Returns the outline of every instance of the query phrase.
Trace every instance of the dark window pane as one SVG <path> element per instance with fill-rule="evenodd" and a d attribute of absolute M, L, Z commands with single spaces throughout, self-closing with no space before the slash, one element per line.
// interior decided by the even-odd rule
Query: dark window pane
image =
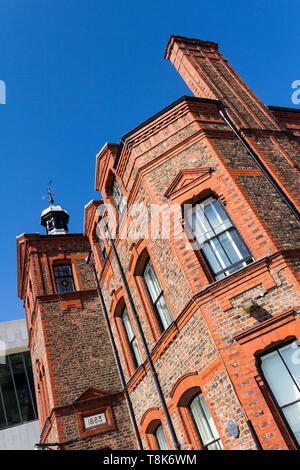
<path fill-rule="evenodd" d="M 4 410 L 3 405 L 1 393 L 1 384 L 0 386 L 0 429 L 7 427 L 6 423 Z"/>
<path fill-rule="evenodd" d="M 99 244 L 100 248 L 103 258 L 104 262 L 105 261 L 107 257 L 107 253 L 104 242 L 101 237 L 100 239 L 99 237 Z"/>
<path fill-rule="evenodd" d="M 33 376 L 31 359 L 29 350 L 25 352 L 23 352 L 23 356 L 27 372 L 27 376 L 29 381 L 30 386 L 35 408 L 36 409 L 35 389 L 34 384 Z"/>
<path fill-rule="evenodd" d="M 73 280 L 72 269 L 70 265 L 60 265 L 54 267 L 54 271 L 57 289 L 59 293 L 70 292 L 76 291 L 75 290 L 74 282 Z"/>
<path fill-rule="evenodd" d="M 0 364 L 0 385 L 7 417 L 8 425 L 9 426 L 20 424 L 21 422 L 15 393 L 11 374 L 7 356 L 5 364 Z"/>
<path fill-rule="evenodd" d="M 10 359 L 18 398 L 22 416 L 23 422 L 27 422 L 35 419 L 31 396 L 26 376 L 23 362 L 22 358 L 22 354 L 15 354 L 10 356 Z"/>

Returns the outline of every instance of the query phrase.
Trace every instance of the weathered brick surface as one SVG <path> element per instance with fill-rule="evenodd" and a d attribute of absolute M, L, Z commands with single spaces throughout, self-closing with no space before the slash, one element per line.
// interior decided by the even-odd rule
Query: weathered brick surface
<path fill-rule="evenodd" d="M 42 443 L 64 443 L 73 441 L 64 448 L 85 449 L 115 448 L 124 449 L 135 448 L 136 443 L 126 402 L 121 393 L 116 400 L 116 394 L 122 391 L 120 379 L 102 310 L 99 301 L 92 272 L 85 260 L 88 254 L 89 244 L 82 235 L 49 237 L 24 235 L 28 242 L 26 263 L 27 273 L 23 283 L 28 287 L 23 291 L 24 299 L 30 296 L 30 308 L 25 301 L 35 385 L 36 387 Z M 112 429 L 89 436 L 81 436 L 78 427 L 77 411 L 82 411 L 79 405 L 73 405 L 77 398 L 90 389 L 99 391 L 105 400 L 89 400 L 90 415 L 96 414 L 98 408 L 105 410 L 109 404 L 112 410 L 114 425 Z M 71 262 L 77 292 L 57 294 L 53 272 L 53 263 Z M 39 376 L 40 367 L 44 368 L 44 378 L 42 384 Z M 85 400 L 84 409 L 88 416 L 89 409 Z"/>
<path fill-rule="evenodd" d="M 185 97 L 127 136 L 122 145 L 106 144 L 97 157 L 96 189 L 101 191 L 104 203 L 112 204 L 111 184 L 115 176 L 128 203 L 128 214 L 123 215 L 116 235 L 115 244 L 180 445 L 184 449 L 202 449 L 188 408 L 190 401 L 199 391 L 203 393 L 225 449 L 256 449 L 246 421 L 250 419 L 264 449 L 294 449 L 296 445 L 267 388 L 259 366 L 259 357 L 273 348 L 300 338 L 300 252 L 299 223 L 220 115 L 215 100 L 221 100 L 237 128 L 296 207 L 299 202 L 299 154 L 298 120 L 293 112 L 271 111 L 253 94 L 219 52 L 215 44 L 175 37 L 170 40 L 166 54 L 199 99 Z M 90 386 L 110 394 L 122 391 L 104 322 L 101 317 L 94 281 L 84 261 L 89 248 L 86 238 L 62 237 L 60 244 L 41 237 L 29 235 L 18 240 L 19 274 L 19 292 L 25 303 L 33 361 L 43 356 L 50 409 L 58 409 L 51 414 L 52 424 L 44 432 L 44 439 L 54 439 L 56 432 L 63 443 L 78 434 L 76 416 L 68 406 Z M 103 263 L 96 236 L 98 200 L 86 206 L 85 234 L 89 240 L 103 295 L 142 440 L 145 448 L 155 447 L 154 426 L 162 422 L 170 448 L 174 447 L 138 330 L 111 247 L 105 240 L 108 257 Z M 130 211 L 134 204 L 143 204 L 150 215 L 152 203 L 171 208 L 202 199 L 210 195 L 218 196 L 253 256 L 254 262 L 216 283 L 199 250 L 193 250 L 186 234 L 181 209 L 172 215 L 171 222 L 177 229 L 165 239 L 123 236 L 132 222 Z M 69 448 L 132 448 L 136 445 L 125 401 L 113 397 L 111 403 L 117 429 L 72 443 Z M 168 329 L 161 335 L 142 277 L 143 263 L 150 256 L 174 318 Z M 75 268 L 77 289 L 84 294 L 56 297 L 51 262 L 69 256 Z M 144 363 L 134 371 L 130 350 L 119 316 L 123 304 L 126 304 Z M 234 438 L 228 431 L 228 419 L 234 419 L 239 427 L 239 438 Z M 256 303 L 250 314 L 241 304 L 250 299 Z M 112 229 L 112 216 L 110 208 L 107 216 Z"/>
<path fill-rule="evenodd" d="M 191 423 L 186 421 L 184 396 L 202 389 L 225 449 L 243 449 L 256 448 L 245 420 L 250 418 L 264 449 L 294 449 L 294 445 L 263 384 L 257 357 L 269 348 L 299 337 L 299 225 L 289 209 L 221 117 L 215 104 L 206 100 L 191 100 L 187 98 L 129 135 L 119 154 L 116 170 L 106 163 L 112 159 L 108 145 L 98 156 L 97 168 L 107 169 L 95 177 L 105 202 L 111 202 L 106 195 L 109 171 L 114 173 L 124 194 L 128 199 L 128 210 L 135 203 L 144 203 L 150 216 L 150 204 L 181 204 L 212 194 L 219 197 L 254 257 L 255 262 L 221 281 L 213 282 L 205 265 L 196 252 L 190 249 L 186 236 L 161 240 L 116 240 L 116 246 L 169 409 L 181 447 L 188 449 L 199 448 Z M 298 195 L 296 190 L 299 179 L 296 158 L 298 149 L 295 137 L 283 130 L 279 122 L 242 81 L 210 43 L 188 43 L 183 38 L 171 40 L 167 54 L 197 96 L 212 99 L 218 98 L 224 102 L 231 117 L 272 174 L 296 206 Z M 133 374 L 128 368 L 129 349 L 121 341 L 114 314 L 118 301 L 123 297 L 134 322 L 111 250 L 107 244 L 109 269 L 103 269 L 100 281 L 128 383 L 128 387 L 145 447 L 151 445 L 147 435 L 148 417 L 162 421 L 170 446 L 173 445 L 136 327 L 135 332 L 145 363 Z M 150 255 L 174 317 L 174 322 L 159 339 L 155 334 L 151 320 L 150 307 L 143 295 L 135 268 L 145 248 Z M 180 172 L 210 167 L 210 180 L 182 190 L 177 199 L 164 195 Z M 234 419 L 240 427 L 239 439 L 232 438 L 227 428 L 228 419 Z M 241 306 L 242 302 L 254 298 L 258 306 L 249 314 Z M 103 263 L 98 252 L 94 250 L 95 260 L 99 274 Z M 91 224 L 92 216 L 87 210 L 86 225 Z M 176 213 L 180 227 L 181 213 Z"/>

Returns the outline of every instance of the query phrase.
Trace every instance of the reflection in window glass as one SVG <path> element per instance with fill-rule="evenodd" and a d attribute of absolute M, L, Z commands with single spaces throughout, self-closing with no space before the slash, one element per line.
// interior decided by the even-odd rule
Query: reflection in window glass
<path fill-rule="evenodd" d="M 214 423 L 210 412 L 205 401 L 203 394 L 199 393 L 192 401 L 189 406 L 191 414 L 195 423 L 198 432 L 202 442 L 205 449 L 210 450 L 222 450 L 223 448 L 216 428 Z"/>
<path fill-rule="evenodd" d="M 54 266 L 54 272 L 57 289 L 59 293 L 70 292 L 71 292 L 75 291 L 75 287 L 73 278 L 72 269 L 70 265 L 56 265 L 58 266 Z"/>
<path fill-rule="evenodd" d="M 156 430 L 155 432 L 155 436 L 157 441 L 158 448 L 161 450 L 169 450 L 168 442 L 167 441 L 162 425 L 159 425 Z"/>
<path fill-rule="evenodd" d="M 160 284 L 155 272 L 153 265 L 150 258 L 145 267 L 144 272 L 144 279 L 154 307 L 161 330 L 165 331 L 172 322 L 173 321 L 173 317 L 169 307 L 163 291 Z"/>
<path fill-rule="evenodd" d="M 253 258 L 236 228 L 233 225 L 219 199 L 209 198 L 199 203 L 194 205 L 186 213 L 188 224 L 198 243 L 199 247 L 204 255 L 213 273 L 216 280 L 221 279 L 228 275 L 252 262 Z"/>
<path fill-rule="evenodd" d="M 264 376 L 273 394 L 282 413 L 287 421 L 296 441 L 300 446 L 300 385 L 299 387 L 300 378 L 299 347 L 296 341 L 262 357 L 261 360 L 261 365 Z"/>
<path fill-rule="evenodd" d="M 33 384 L 32 370 L 29 352 L 25 352 L 6 356 L 5 360 L 5 364 L 0 364 L 0 429 L 28 422 L 37 419 L 36 411 L 35 396 Z"/>
<path fill-rule="evenodd" d="M 140 366 L 143 362 L 142 359 L 138 346 L 131 322 L 127 309 L 125 307 L 121 316 L 126 333 L 127 337 L 130 347 L 132 355 L 133 360 L 136 368 Z"/>
<path fill-rule="evenodd" d="M 115 204 L 120 215 L 121 215 L 125 207 L 126 203 L 119 185 L 116 179 L 115 178 L 113 183 L 112 190 L 112 194 Z"/>
<path fill-rule="evenodd" d="M 22 355 L 17 354 L 11 356 L 10 360 L 12 368 L 19 405 L 21 411 L 22 417 L 23 422 L 34 420 L 34 416 L 33 403 L 30 394 L 31 393 L 25 371 L 23 358 Z"/>

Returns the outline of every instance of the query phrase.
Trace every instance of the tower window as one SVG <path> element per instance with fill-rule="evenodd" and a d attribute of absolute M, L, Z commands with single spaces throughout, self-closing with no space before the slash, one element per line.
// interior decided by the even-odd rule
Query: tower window
<path fill-rule="evenodd" d="M 70 265 L 57 265 L 59 266 L 54 266 L 54 272 L 57 290 L 60 293 L 71 292 L 75 291 L 75 287 L 73 278 L 72 269 Z"/>
<path fill-rule="evenodd" d="M 173 320 L 173 317 L 165 297 L 164 293 L 157 277 L 152 263 L 150 258 L 144 269 L 144 280 L 148 290 L 159 324 L 162 331 L 166 330 Z"/>
<path fill-rule="evenodd" d="M 131 352 L 135 367 L 139 367 L 142 363 L 142 358 L 139 349 L 137 341 L 135 336 L 130 318 L 127 310 L 126 307 L 125 307 L 121 316 L 122 320 L 126 333 Z"/>
<path fill-rule="evenodd" d="M 158 449 L 161 450 L 169 450 L 169 448 L 167 440 L 165 435 L 164 430 L 161 424 L 157 427 L 157 428 L 154 434 L 157 442 Z"/>
<path fill-rule="evenodd" d="M 125 207 L 125 200 L 123 196 L 119 185 L 116 179 L 115 178 L 112 187 L 112 196 L 114 200 L 115 204 L 120 215 L 121 215 Z"/>
<path fill-rule="evenodd" d="M 99 245 L 101 253 L 102 253 L 103 261 L 105 261 L 107 257 L 107 253 L 103 239 L 100 236 L 99 238 Z"/>
<path fill-rule="evenodd" d="M 288 345 L 280 348 L 275 351 L 261 357 L 261 368 L 265 379 L 270 389 L 280 411 L 289 427 L 292 434 L 296 442 L 300 447 L 300 377 L 299 354 L 299 347 L 296 341 Z"/>
<path fill-rule="evenodd" d="M 198 393 L 194 399 L 190 402 L 189 409 L 193 419 L 200 438 L 202 444 L 204 449 L 209 450 L 222 450 L 223 448 L 216 428 L 214 423 L 210 412 L 205 401 L 204 397 L 202 393 Z"/>
<path fill-rule="evenodd" d="M 216 280 L 221 279 L 252 262 L 253 258 L 251 254 L 237 230 L 234 226 L 221 202 L 217 199 L 213 198 L 209 198 L 202 202 L 195 204 L 192 208 L 187 211 L 187 221 L 197 242 L 200 249 L 212 271 Z"/>

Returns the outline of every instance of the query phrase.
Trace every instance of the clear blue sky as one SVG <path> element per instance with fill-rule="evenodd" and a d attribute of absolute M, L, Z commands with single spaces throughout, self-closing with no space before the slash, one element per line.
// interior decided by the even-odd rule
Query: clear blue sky
<path fill-rule="evenodd" d="M 299 23 L 300 5 L 298 0 L 231 0 L 227 2 L 217 0 L 161 1 L 43 0 L 0 0 L 0 80 L 5 81 L 7 88 L 7 104 L 0 105 L 1 205 L 1 221 L 0 322 L 24 317 L 22 303 L 17 297 L 16 236 L 22 233 L 45 232 L 39 224 L 40 213 L 48 204 L 43 198 L 49 180 L 53 179 L 53 190 L 58 193 L 56 201 L 70 213 L 70 232 L 83 232 L 83 206 L 92 199 L 99 197 L 94 191 L 95 155 L 106 141 L 119 142 L 121 136 L 184 94 L 192 95 L 171 64 L 162 57 L 170 34 L 180 35 L 218 42 L 221 50 L 246 82 L 267 105 L 294 106 L 291 101 L 291 83 L 300 77 Z"/>

